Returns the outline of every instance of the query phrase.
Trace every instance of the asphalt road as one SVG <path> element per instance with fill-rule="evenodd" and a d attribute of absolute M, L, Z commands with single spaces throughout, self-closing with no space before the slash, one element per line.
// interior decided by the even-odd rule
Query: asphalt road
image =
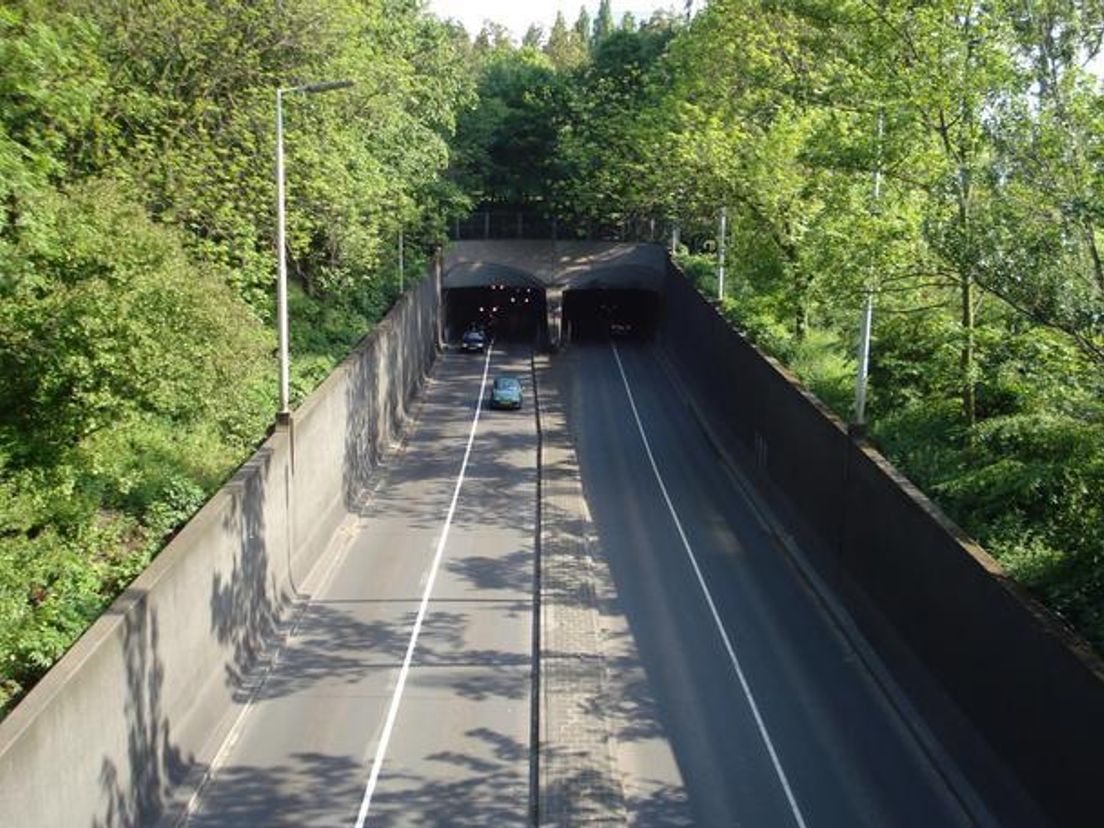
<path fill-rule="evenodd" d="M 948 826 L 970 824 L 971 820 L 766 528 L 712 449 L 669 376 L 648 346 L 596 344 L 572 347 L 559 374 L 570 387 L 570 423 L 575 434 L 584 488 L 600 551 L 608 563 L 613 582 L 605 606 L 616 749 L 632 820 L 640 825 L 791 826 Z"/>
<path fill-rule="evenodd" d="M 612 728 L 615 758 L 633 824 L 652 826 L 956 826 L 973 822 L 947 782 L 954 769 L 935 767 L 713 451 L 650 346 L 574 346 L 556 359 L 596 542 L 610 578 L 598 587 L 609 685 L 603 712 Z M 271 670 L 260 680 L 193 805 L 188 824 L 196 826 L 523 825 L 530 822 L 532 652 L 537 443 L 527 349 L 497 347 L 489 362 L 475 355 L 445 354 L 436 366 L 406 448 L 393 459 L 361 511 L 348 543 L 309 603 Z M 485 370 L 519 375 L 528 394 L 522 412 L 476 411 Z"/>
<path fill-rule="evenodd" d="M 365 503 L 352 540 L 310 603 L 275 664 L 227 740 L 210 777 L 195 800 L 189 826 L 279 826 L 427 825 L 518 826 L 529 822 L 530 709 L 537 438 L 531 398 L 521 412 L 482 411 L 472 437 L 485 360 L 481 356 L 448 353 L 438 361 L 405 450 L 392 460 L 375 494 Z M 498 372 L 518 375 L 529 392 L 529 349 L 499 347 L 491 354 L 487 383 Z M 411 649 L 411 635 L 418 625 L 417 645 Z"/>

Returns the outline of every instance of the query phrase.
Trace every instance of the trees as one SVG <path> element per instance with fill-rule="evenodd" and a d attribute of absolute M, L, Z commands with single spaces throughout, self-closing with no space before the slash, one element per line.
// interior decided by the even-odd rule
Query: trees
<path fill-rule="evenodd" d="M 528 48 L 499 52 L 484 62 L 479 87 L 479 105 L 461 116 L 452 158 L 451 177 L 476 203 L 518 205 L 543 199 L 551 170 L 555 139 L 556 105 L 558 87 L 552 62 L 545 54 Z"/>
<path fill-rule="evenodd" d="M 507 49 L 511 46 L 511 38 L 509 30 L 505 26 L 490 20 L 486 20 L 480 32 L 475 36 L 474 45 L 476 51 L 485 53 Z"/>
<path fill-rule="evenodd" d="M 400 226 L 412 243 L 438 237 L 443 211 L 461 195 L 442 175 L 448 156 L 447 138 L 472 91 L 467 40 L 403 0 L 374 3 L 286 0 L 274 9 L 253 3 L 152 0 L 140 14 L 113 0 L 17 0 L 0 8 L 0 393 L 0 705 L 3 710 L 48 667 L 263 436 L 274 409 L 275 368 L 269 320 L 274 296 L 273 122 L 276 87 L 347 76 L 356 82 L 346 94 L 290 98 L 286 109 L 290 262 L 293 281 L 293 394 L 301 397 L 332 368 L 396 296 L 389 258 Z"/>
<path fill-rule="evenodd" d="M 979 214 L 988 198 L 983 175 L 992 151 L 985 139 L 987 113 L 1000 101 L 1021 93 L 1021 81 L 1010 58 L 1011 33 L 1002 15 L 986 4 L 934 4 L 921 16 L 890 3 L 879 7 L 869 28 L 870 38 L 854 53 L 843 44 L 833 49 L 856 69 L 853 93 L 868 90 L 897 130 L 909 130 L 913 141 L 928 139 L 928 153 L 912 155 L 908 177 L 927 192 L 926 238 L 930 251 L 940 257 L 957 282 L 960 329 L 960 386 L 964 417 L 970 426 L 977 421 L 976 389 L 978 382 L 975 341 L 978 278 L 984 265 L 980 242 Z M 854 61 L 860 55 L 868 67 L 871 55 L 885 75 L 876 81 L 861 74 Z M 897 141 L 910 140 L 903 134 Z"/>
<path fill-rule="evenodd" d="M 555 68 L 562 70 L 580 66 L 586 60 L 587 54 L 586 41 L 577 30 L 568 28 L 562 13 L 558 13 L 545 46 L 544 51 Z"/>
<path fill-rule="evenodd" d="M 1099 504 L 1104 502 L 1103 280 L 1100 251 L 1104 94 L 1084 65 L 1101 50 L 1101 11 L 1094 3 L 942 2 L 839 0 L 788 3 L 717 0 L 683 21 L 656 17 L 636 31 L 605 28 L 600 8 L 589 55 L 553 60 L 554 75 L 539 82 L 557 89 L 540 145 L 551 159 L 540 172 L 560 215 L 610 229 L 643 217 L 677 220 L 690 247 L 702 253 L 713 237 L 718 208 L 726 204 L 731 226 L 725 311 L 738 326 L 791 365 L 846 417 L 852 387 L 859 312 L 869 292 L 876 302 L 870 400 L 873 438 L 1019 577 L 1098 644 L 1104 641 L 1104 568 L 1099 561 Z"/>
<path fill-rule="evenodd" d="M 598 11 L 593 24 L 593 30 L 591 38 L 591 49 L 598 48 L 607 37 L 615 31 L 615 24 L 613 18 L 610 0 L 600 0 Z"/>
<path fill-rule="evenodd" d="M 1031 67 L 1032 94 L 1001 102 L 993 122 L 994 152 L 988 173 L 995 195 L 987 211 L 985 247 L 989 265 L 982 276 L 985 286 L 1040 324 L 1062 331 L 1095 363 L 1104 365 L 1104 271 L 1099 240 L 1099 225 L 1104 214 L 1098 162 L 1104 148 L 1100 138 L 1104 120 L 1097 80 L 1083 68 L 1101 53 L 1101 10 L 1090 3 L 1023 5 L 1014 19 L 1017 52 Z"/>
<path fill-rule="evenodd" d="M 527 30 L 522 40 L 522 47 L 538 50 L 542 47 L 544 36 L 543 28 L 536 24 L 532 24 Z"/>
<path fill-rule="evenodd" d="M 586 6 L 581 6 L 579 14 L 573 27 L 574 32 L 577 34 L 580 42 L 589 45 L 592 34 L 592 23 L 591 18 Z"/>
<path fill-rule="evenodd" d="M 30 464 L 60 452 L 131 416 L 157 415 L 182 425 L 239 402 L 225 392 L 238 376 L 257 376 L 266 339 L 246 305 L 228 287 L 225 273 L 207 264 L 188 265 L 179 234 L 151 222 L 117 182 L 95 178 L 60 192 L 46 190 L 24 204 L 30 219 L 9 253 L 26 271 L 6 293 L 0 316 L 0 370 L 7 379 L 0 389 L 0 426 L 21 438 L 9 448 L 8 460 Z"/>
<path fill-rule="evenodd" d="M 611 32 L 593 51 L 590 64 L 580 69 L 565 86 L 556 144 L 557 176 L 550 188 L 561 215 L 581 221 L 615 224 L 636 215 L 652 212 L 659 202 L 651 199 L 659 193 L 642 167 L 643 157 L 637 147 L 649 139 L 649 127 L 637 120 L 653 92 L 649 78 L 674 32 L 668 27 L 645 27 L 639 30 Z"/>

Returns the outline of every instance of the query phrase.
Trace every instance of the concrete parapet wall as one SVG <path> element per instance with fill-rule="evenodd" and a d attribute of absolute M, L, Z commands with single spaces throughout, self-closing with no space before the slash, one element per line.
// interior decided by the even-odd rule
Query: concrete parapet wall
<path fill-rule="evenodd" d="M 1064 629 L 1056 619 L 1009 581 L 998 565 L 871 447 L 850 438 L 844 425 L 807 392 L 783 368 L 751 346 L 672 265 L 665 286 L 660 342 L 702 405 L 698 405 L 725 454 L 740 460 L 784 513 L 796 519 L 796 531 L 808 537 L 809 561 L 847 602 L 862 630 L 894 671 L 899 656 L 920 665 L 1016 776 L 1021 784 L 1056 824 L 1089 824 L 1104 810 L 1104 791 L 1098 779 L 1104 760 L 1104 672 L 1098 659 Z M 936 734 L 954 740 L 935 723 Z"/>
<path fill-rule="evenodd" d="M 438 353 L 439 270 L 405 295 L 375 330 L 294 414 L 289 428 L 277 429 L 0 725 L 0 824 L 16 826 L 131 826 L 173 822 L 206 770 L 237 705 L 249 694 L 243 682 L 301 597 L 301 586 L 389 447 L 399 440 L 408 405 Z"/>

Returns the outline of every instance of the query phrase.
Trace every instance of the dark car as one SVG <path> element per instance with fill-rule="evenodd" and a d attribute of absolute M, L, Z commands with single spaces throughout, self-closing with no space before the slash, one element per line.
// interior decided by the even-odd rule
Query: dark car
<path fill-rule="evenodd" d="M 499 376 L 493 381 L 490 394 L 490 407 L 497 409 L 520 409 L 522 405 L 522 388 L 520 382 L 515 378 L 507 376 Z"/>
<path fill-rule="evenodd" d="M 486 345 L 486 336 L 483 331 L 476 328 L 468 329 L 462 336 L 461 343 L 461 350 L 468 352 L 476 352 L 480 353 L 484 352 Z"/>

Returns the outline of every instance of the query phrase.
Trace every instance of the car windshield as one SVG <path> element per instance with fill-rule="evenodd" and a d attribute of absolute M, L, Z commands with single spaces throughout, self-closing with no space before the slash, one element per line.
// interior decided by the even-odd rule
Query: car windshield
<path fill-rule="evenodd" d="M 509 392 L 516 391 L 520 391 L 520 384 L 516 379 L 507 377 L 501 377 L 494 380 L 494 389 L 498 391 L 504 391 Z"/>
<path fill-rule="evenodd" d="M 464 335 L 464 339 L 483 339 L 483 334 L 478 331 L 473 330 L 471 331 L 467 331 Z"/>

